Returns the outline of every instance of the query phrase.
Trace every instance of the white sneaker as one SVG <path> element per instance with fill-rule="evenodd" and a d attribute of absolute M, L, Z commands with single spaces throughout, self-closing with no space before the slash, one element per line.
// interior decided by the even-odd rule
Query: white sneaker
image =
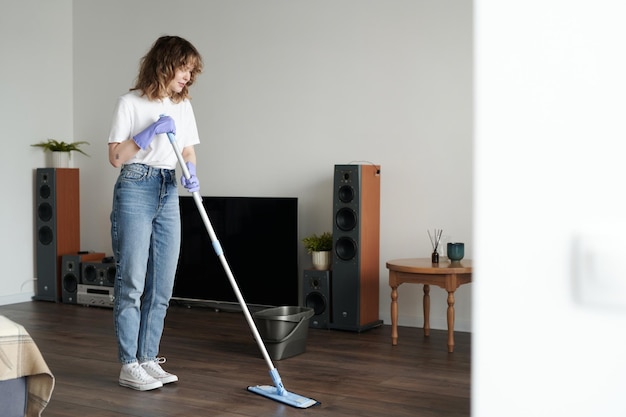
<path fill-rule="evenodd" d="M 120 372 L 119 381 L 119 385 L 141 391 L 151 390 L 162 387 L 163 383 L 148 374 L 145 369 L 136 362 L 123 366 Z"/>
<path fill-rule="evenodd" d="M 163 368 L 159 365 L 166 362 L 166 358 L 157 358 L 154 360 L 141 363 L 141 367 L 144 368 L 148 375 L 159 381 L 163 384 L 166 384 L 179 381 L 176 375 L 169 373 L 162 369 Z"/>

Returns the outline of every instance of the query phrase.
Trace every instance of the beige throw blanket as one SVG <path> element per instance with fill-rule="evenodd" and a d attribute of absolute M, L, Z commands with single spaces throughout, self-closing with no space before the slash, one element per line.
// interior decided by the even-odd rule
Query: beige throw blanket
<path fill-rule="evenodd" d="M 27 332 L 24 327 L 0 315 L 0 380 L 7 380 L 26 376 L 28 395 L 26 416 L 40 416 L 50 400 L 54 386 L 55 380 L 35 343 Z"/>

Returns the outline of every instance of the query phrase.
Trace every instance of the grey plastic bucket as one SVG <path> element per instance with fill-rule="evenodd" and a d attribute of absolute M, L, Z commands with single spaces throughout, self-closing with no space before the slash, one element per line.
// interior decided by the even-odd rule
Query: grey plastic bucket
<path fill-rule="evenodd" d="M 313 308 L 293 306 L 283 306 L 261 310 L 253 314 L 254 319 L 260 334 L 272 359 L 279 360 L 298 355 L 304 352 L 306 348 L 306 341 L 308 333 L 309 320 L 314 314 Z"/>

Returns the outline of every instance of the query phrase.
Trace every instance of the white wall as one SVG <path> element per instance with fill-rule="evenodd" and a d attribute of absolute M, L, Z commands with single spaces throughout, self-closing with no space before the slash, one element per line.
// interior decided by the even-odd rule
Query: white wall
<path fill-rule="evenodd" d="M 594 2 L 477 0 L 476 5 L 476 177 L 475 257 L 477 274 L 474 286 L 474 307 L 472 415 L 482 417 L 563 416 L 574 417 L 626 415 L 623 393 L 626 382 L 626 359 L 623 352 L 626 341 L 626 293 L 622 245 L 625 217 L 623 144 L 626 133 L 624 122 L 626 87 L 626 58 L 623 52 L 625 4 L 621 1 L 602 0 Z"/>
<path fill-rule="evenodd" d="M 389 323 L 389 292 L 385 260 L 430 255 L 430 244 L 425 230 L 440 227 L 453 239 L 467 242 L 467 256 L 472 257 L 472 2 L 460 0 L 435 2 L 407 0 L 379 1 L 294 1 L 280 0 L 178 1 L 175 7 L 180 16 L 166 18 L 167 26 L 155 26 L 172 3 L 164 1 L 138 2 L 85 0 L 73 3 L 74 93 L 74 139 L 91 141 L 90 158 L 78 157 L 76 161 L 81 170 L 81 247 L 110 253 L 109 222 L 110 198 L 117 171 L 108 165 L 105 145 L 115 99 L 132 85 L 140 59 L 155 39 L 162 34 L 178 34 L 191 40 L 204 56 L 205 70 L 191 90 L 202 141 L 197 149 L 202 193 L 209 195 L 292 196 L 299 197 L 300 236 L 332 229 L 332 178 L 334 165 L 368 160 L 382 166 L 380 317 Z M 400 324 L 422 326 L 421 287 L 405 285 L 400 288 Z M 471 284 L 457 290 L 457 330 L 471 330 Z M 446 328 L 446 293 L 433 287 L 431 322 L 432 328 Z M 300 248 L 300 268 L 310 265 L 309 256 Z"/>
<path fill-rule="evenodd" d="M 0 68 L 0 84 L 3 98 L 0 104 L 0 124 L 2 129 L 3 165 L 4 170 L 3 193 L 0 205 L 0 228 L 2 235 L 0 242 L 0 265 L 3 265 L 0 280 L 0 305 L 30 300 L 34 292 L 35 267 L 34 196 L 34 168 L 45 166 L 45 157 L 41 150 L 29 145 L 50 138 L 61 140 L 72 140 L 73 122 L 72 18 L 72 0 L 43 1 L 26 0 L 18 2 L 3 2 L 0 8 L 0 54 L 2 61 Z"/>

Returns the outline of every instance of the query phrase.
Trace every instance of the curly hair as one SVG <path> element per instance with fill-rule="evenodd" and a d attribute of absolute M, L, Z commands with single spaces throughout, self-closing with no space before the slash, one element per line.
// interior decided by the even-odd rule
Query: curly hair
<path fill-rule="evenodd" d="M 189 41 L 177 36 L 162 36 L 156 40 L 146 55 L 141 59 L 139 72 L 135 86 L 129 90 L 139 90 L 151 100 L 157 100 L 169 96 L 173 102 L 178 103 L 189 97 L 188 87 L 192 85 L 197 75 L 201 73 L 203 68 L 202 58 L 198 51 Z M 190 79 L 180 93 L 170 94 L 168 90 L 168 84 L 174 79 L 176 70 L 188 67 L 192 69 Z"/>

